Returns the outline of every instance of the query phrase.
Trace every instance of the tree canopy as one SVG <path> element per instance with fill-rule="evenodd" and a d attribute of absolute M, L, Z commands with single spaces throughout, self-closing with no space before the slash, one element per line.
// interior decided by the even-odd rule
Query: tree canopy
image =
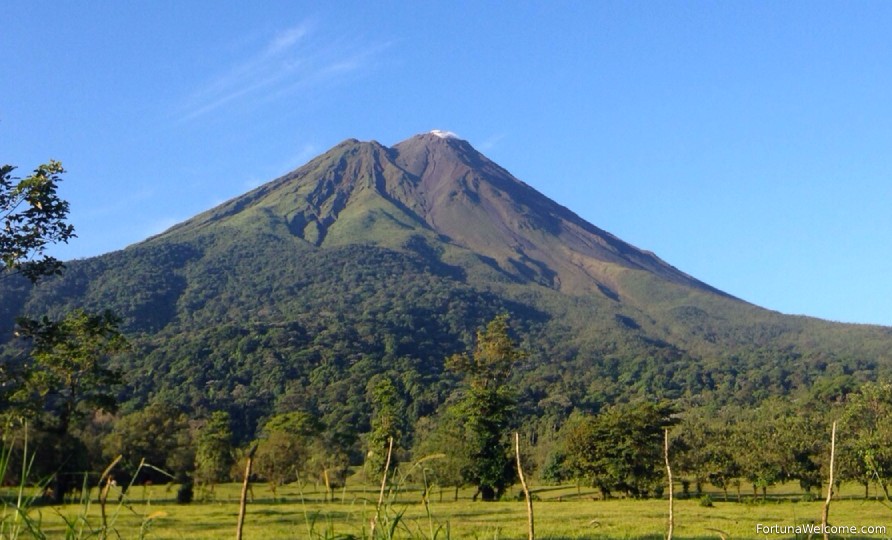
<path fill-rule="evenodd" d="M 670 417 L 672 410 L 669 404 L 641 403 L 614 405 L 599 414 L 576 419 L 568 424 L 566 438 L 566 457 L 567 465 L 577 478 L 584 479 L 599 489 L 606 498 L 615 492 L 622 492 L 631 497 L 645 497 L 662 489 L 661 444 L 664 429 L 672 424 Z"/>
<path fill-rule="evenodd" d="M 112 411 L 116 408 L 116 391 L 122 380 L 120 372 L 107 366 L 109 357 L 127 349 L 127 341 L 118 329 L 118 319 L 109 311 L 96 315 L 79 309 L 71 312 L 58 322 L 45 317 L 40 320 L 20 318 L 16 335 L 31 342 L 31 361 L 25 371 L 25 381 L 18 393 L 18 401 L 51 414 L 56 430 L 65 434 L 73 420 L 97 409 Z"/>
<path fill-rule="evenodd" d="M 65 172 L 60 162 L 52 161 L 41 165 L 29 176 L 23 179 L 11 176 L 16 167 L 9 165 L 0 166 L 0 265 L 0 275 L 17 272 L 34 282 L 42 277 L 59 273 L 63 267 L 61 262 L 45 253 L 47 246 L 52 243 L 65 242 L 75 236 L 73 226 L 67 223 L 69 204 L 58 196 L 57 191 L 61 176 Z"/>
<path fill-rule="evenodd" d="M 464 441 L 467 459 L 463 473 L 467 482 L 477 486 L 483 500 L 498 500 L 506 488 L 514 482 L 516 474 L 511 456 L 510 431 L 514 424 L 516 397 L 508 382 L 512 366 L 524 355 L 508 334 L 508 315 L 499 315 L 478 332 L 475 349 L 471 355 L 465 353 L 454 355 L 447 360 L 446 367 L 453 372 L 463 375 L 465 386 L 462 397 L 455 406 L 455 411 L 464 422 Z"/>

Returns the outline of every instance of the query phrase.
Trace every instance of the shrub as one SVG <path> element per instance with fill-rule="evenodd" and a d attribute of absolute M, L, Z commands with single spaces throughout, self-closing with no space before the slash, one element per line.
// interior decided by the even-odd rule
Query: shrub
<path fill-rule="evenodd" d="M 176 499 L 178 504 L 188 504 L 192 502 L 194 497 L 194 484 L 192 480 L 188 480 L 181 484 L 178 490 L 176 495 Z"/>

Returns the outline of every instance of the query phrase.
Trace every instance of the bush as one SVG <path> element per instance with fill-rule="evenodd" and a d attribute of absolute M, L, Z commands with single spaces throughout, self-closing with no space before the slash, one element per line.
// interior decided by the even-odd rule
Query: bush
<path fill-rule="evenodd" d="M 710 508 L 714 506 L 713 499 L 708 495 L 704 495 L 700 498 L 699 503 L 700 507 L 710 507 Z"/>
<path fill-rule="evenodd" d="M 548 454 L 540 476 L 541 480 L 547 484 L 556 485 L 563 483 L 570 479 L 570 475 L 566 468 L 566 457 L 563 451 L 558 450 Z"/>
<path fill-rule="evenodd" d="M 178 504 L 188 504 L 192 502 L 194 497 L 194 484 L 190 479 L 181 484 L 177 492 L 176 499 Z"/>

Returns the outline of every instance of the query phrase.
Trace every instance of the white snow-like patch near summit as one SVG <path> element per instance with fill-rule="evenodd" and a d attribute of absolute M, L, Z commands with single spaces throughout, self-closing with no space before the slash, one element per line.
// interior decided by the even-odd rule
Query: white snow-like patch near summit
<path fill-rule="evenodd" d="M 446 139 L 450 138 L 461 139 L 456 133 L 449 131 L 439 130 L 435 129 L 430 131 L 430 133 L 438 137 Z"/>

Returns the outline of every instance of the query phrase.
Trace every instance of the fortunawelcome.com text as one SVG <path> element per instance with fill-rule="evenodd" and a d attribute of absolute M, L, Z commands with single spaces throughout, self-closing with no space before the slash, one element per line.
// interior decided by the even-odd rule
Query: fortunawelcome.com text
<path fill-rule="evenodd" d="M 756 533 L 766 535 L 821 535 L 825 534 L 840 535 L 885 535 L 887 530 L 887 526 L 875 526 L 833 525 L 809 524 L 787 525 L 775 525 L 756 524 Z"/>

